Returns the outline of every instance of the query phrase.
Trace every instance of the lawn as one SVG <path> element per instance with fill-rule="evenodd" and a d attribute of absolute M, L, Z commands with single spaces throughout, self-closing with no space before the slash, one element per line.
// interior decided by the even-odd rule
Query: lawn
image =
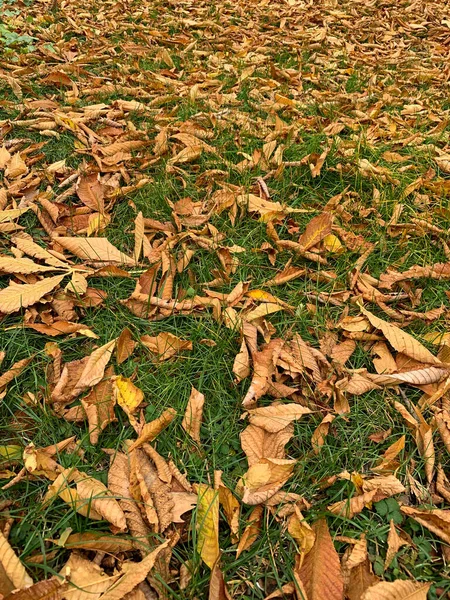
<path fill-rule="evenodd" d="M 450 466 L 449 205 L 450 181 L 448 55 L 449 25 L 441 2 L 253 0 L 231 2 L 122 0 L 107 2 L 0 1 L 0 320 L 0 599 L 241 599 L 292 598 L 311 600 L 450 598 L 450 484 L 446 475 Z"/>

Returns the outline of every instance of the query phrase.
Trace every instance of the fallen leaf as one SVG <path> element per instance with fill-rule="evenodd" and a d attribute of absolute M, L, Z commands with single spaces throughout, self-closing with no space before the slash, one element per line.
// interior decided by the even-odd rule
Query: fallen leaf
<path fill-rule="evenodd" d="M 249 549 L 255 542 L 259 536 L 261 528 L 261 523 L 264 510 L 262 506 L 255 506 L 252 510 L 249 517 L 248 522 L 240 539 L 236 553 L 236 558 L 238 558 L 241 553 Z"/>
<path fill-rule="evenodd" d="M 361 599 L 362 600 L 426 600 L 431 583 L 423 583 L 410 580 L 396 580 L 391 582 L 382 581 L 367 589 Z"/>
<path fill-rule="evenodd" d="M 253 409 L 249 409 L 248 414 L 249 420 L 252 425 L 259 427 L 271 433 L 275 433 L 284 429 L 292 422 L 299 419 L 304 415 L 312 412 L 311 410 L 298 404 L 272 404 L 274 405 Z"/>
<path fill-rule="evenodd" d="M 417 340 L 412 336 L 396 326 L 377 317 L 368 311 L 364 307 L 360 307 L 362 312 L 370 322 L 373 327 L 382 331 L 389 343 L 398 351 L 408 356 L 421 363 L 436 364 L 440 364 L 439 360 Z"/>
<path fill-rule="evenodd" d="M 342 600 L 343 596 L 343 580 L 341 574 L 339 557 L 334 547 L 333 542 L 328 529 L 326 519 L 321 519 L 312 524 L 312 530 L 315 536 L 315 541 L 313 547 L 306 555 L 301 566 L 297 572 L 305 588 L 307 594 L 308 600 Z"/>
<path fill-rule="evenodd" d="M 306 250 L 308 250 L 314 246 L 315 246 L 328 235 L 331 233 L 332 217 L 330 212 L 324 212 L 313 218 L 308 224 L 304 232 L 299 239 L 299 244 Z"/>
<path fill-rule="evenodd" d="M 0 311 L 7 314 L 12 313 L 36 303 L 47 294 L 54 290 L 62 281 L 66 275 L 52 277 L 43 279 L 33 284 L 24 284 L 20 285 L 10 281 L 10 285 L 0 291 Z"/>
<path fill-rule="evenodd" d="M 121 252 L 105 238 L 95 237 L 84 238 L 78 237 L 57 237 L 57 243 L 62 247 L 89 264 L 93 264 L 98 266 L 109 265 L 134 266 L 136 261 Z"/>
<path fill-rule="evenodd" d="M 9 593 L 16 589 L 22 589 L 33 584 L 32 578 L 30 577 L 8 541 L 0 530 L 0 563 L 3 572 L 1 580 L 2 582 L 2 588 L 1 592 Z"/>
<path fill-rule="evenodd" d="M 219 493 L 205 484 L 197 484 L 197 491 L 198 498 L 197 507 L 197 517 L 196 521 L 197 533 L 197 549 L 204 563 L 212 570 L 220 555 L 219 544 Z"/>
<path fill-rule="evenodd" d="M 200 433 L 205 397 L 199 391 L 192 387 L 182 424 L 183 429 L 191 436 L 194 441 L 200 444 Z"/>

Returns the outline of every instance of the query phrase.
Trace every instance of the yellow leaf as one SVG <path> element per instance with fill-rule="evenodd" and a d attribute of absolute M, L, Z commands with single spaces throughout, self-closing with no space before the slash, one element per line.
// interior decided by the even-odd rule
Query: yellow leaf
<path fill-rule="evenodd" d="M 323 243 L 325 248 L 328 252 L 336 254 L 340 254 L 344 251 L 344 247 L 338 237 L 333 234 L 327 234 L 323 239 Z"/>
<path fill-rule="evenodd" d="M 127 413 L 134 414 L 144 398 L 144 394 L 142 390 L 136 386 L 134 384 L 130 379 L 122 376 L 117 376 L 114 381 L 114 390 L 117 402 Z"/>
<path fill-rule="evenodd" d="M 204 484 L 197 484 L 196 489 L 198 495 L 197 512 L 197 550 L 205 564 L 212 569 L 219 557 L 220 553 L 218 536 L 219 530 L 219 492 Z"/>

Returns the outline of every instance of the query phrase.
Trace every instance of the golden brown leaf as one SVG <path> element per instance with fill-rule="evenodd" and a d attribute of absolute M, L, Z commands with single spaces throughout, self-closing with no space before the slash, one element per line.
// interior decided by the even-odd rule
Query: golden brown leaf
<path fill-rule="evenodd" d="M 122 565 L 122 570 L 118 579 L 100 596 L 100 600 L 122 600 L 127 593 L 131 591 L 145 579 L 153 568 L 159 554 L 169 545 L 167 541 L 160 545 L 149 554 L 139 563 L 129 561 L 125 561 Z"/>
<path fill-rule="evenodd" d="M 268 459 L 264 458 L 257 463 L 253 464 L 239 482 L 237 488 L 238 493 L 242 495 L 242 501 L 247 504 L 254 505 L 260 504 L 265 502 L 277 493 L 283 486 L 292 474 L 296 461 L 285 459 Z"/>
<path fill-rule="evenodd" d="M 315 535 L 315 541 L 311 550 L 307 553 L 299 570 L 298 574 L 305 588 L 307 594 L 308 600 L 342 600 L 343 596 L 343 581 L 341 573 L 339 557 L 334 547 L 333 542 L 328 529 L 326 519 L 320 519 L 313 524 L 312 529 Z"/>
<path fill-rule="evenodd" d="M 199 391 L 192 387 L 182 424 L 183 429 L 191 436 L 194 441 L 200 444 L 200 430 L 202 421 L 203 409 L 205 398 Z"/>
<path fill-rule="evenodd" d="M 251 424 L 240 434 L 241 446 L 246 455 L 249 466 L 251 466 L 263 458 L 270 458 L 285 459 L 285 446 L 293 436 L 295 427 L 291 424 L 275 433 L 269 433 L 264 429 Z"/>
<path fill-rule="evenodd" d="M 412 518 L 425 527 L 434 533 L 448 544 L 450 544 L 450 510 L 434 509 L 418 509 L 407 506 L 401 506 L 401 512 L 406 515 Z"/>
<path fill-rule="evenodd" d="M 328 433 L 330 425 L 336 417 L 330 413 L 323 418 L 321 422 L 318 426 L 313 433 L 311 440 L 312 447 L 315 454 L 319 454 L 321 449 L 325 442 L 326 437 Z"/>
<path fill-rule="evenodd" d="M 264 510 L 262 506 L 255 506 L 252 510 L 249 517 L 248 522 L 238 544 L 236 557 L 238 558 L 241 553 L 250 548 L 257 539 L 260 533 L 261 527 L 262 516 Z"/>
<path fill-rule="evenodd" d="M 84 175 L 79 179 L 77 187 L 77 194 L 79 198 L 83 203 L 94 211 L 101 213 L 104 213 L 104 185 L 100 182 L 98 173 L 93 173 L 95 174 Z"/>
<path fill-rule="evenodd" d="M 89 600 L 87 599 L 97 600 L 111 585 L 119 576 L 118 574 L 111 577 L 106 574 L 98 565 L 91 561 L 84 558 L 76 553 L 72 553 L 60 573 L 64 576 L 67 572 L 69 579 L 69 589 L 65 594 L 66 600 Z"/>
<path fill-rule="evenodd" d="M 74 392 L 78 393 L 99 383 L 103 378 L 105 369 L 111 357 L 117 340 L 113 340 L 109 342 L 93 351 L 89 357 L 77 382 Z"/>
<path fill-rule="evenodd" d="M 125 360 L 131 356 L 136 346 L 136 342 L 132 339 L 132 335 L 130 330 L 126 326 L 123 330 L 117 340 L 116 355 L 117 363 L 122 364 Z"/>
<path fill-rule="evenodd" d="M 158 436 L 160 432 L 168 426 L 176 416 L 176 412 L 174 408 L 169 408 L 162 413 L 161 416 L 149 423 L 145 424 L 137 440 L 130 446 L 129 451 L 131 451 L 143 445 L 144 443 L 153 441 Z"/>
<path fill-rule="evenodd" d="M 155 338 L 147 335 L 141 336 L 141 341 L 150 351 L 156 355 L 158 361 L 161 362 L 169 359 L 183 350 L 192 350 L 192 342 L 180 338 L 168 332 L 161 332 Z"/>
<path fill-rule="evenodd" d="M 84 238 L 78 237 L 57 237 L 57 243 L 76 256 L 90 264 L 94 264 L 98 266 L 103 265 L 111 265 L 134 266 L 135 262 L 134 259 L 127 256 L 119 250 L 105 238 L 95 237 Z"/>
<path fill-rule="evenodd" d="M 388 569 L 399 549 L 404 545 L 410 544 L 408 542 L 400 537 L 396 530 L 394 521 L 391 519 L 390 523 L 390 527 L 387 542 L 388 546 L 384 566 L 384 570 Z"/>
<path fill-rule="evenodd" d="M 69 585 L 68 582 L 64 583 L 63 580 L 57 577 L 52 577 L 52 578 L 40 581 L 26 588 L 9 594 L 5 596 L 5 600 L 59 600 L 63 597 L 66 598 L 66 596 Z"/>
<path fill-rule="evenodd" d="M 306 251 L 314 246 L 315 246 L 324 238 L 331 233 L 332 217 L 330 212 L 324 212 L 312 219 L 308 224 L 304 232 L 299 239 L 299 243 Z"/>

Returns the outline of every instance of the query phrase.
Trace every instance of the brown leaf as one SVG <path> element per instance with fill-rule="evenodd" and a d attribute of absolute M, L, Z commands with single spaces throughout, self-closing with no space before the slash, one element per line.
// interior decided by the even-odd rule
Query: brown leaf
<path fill-rule="evenodd" d="M 283 486 L 292 474 L 296 461 L 285 459 L 268 459 L 264 458 L 251 466 L 238 484 L 237 489 L 238 493 L 242 494 L 242 501 L 247 504 L 254 505 L 260 504 L 265 502 L 277 493 Z"/>
<path fill-rule="evenodd" d="M 63 596 L 69 598 L 68 591 L 69 584 L 63 582 L 63 580 L 57 577 L 52 577 L 52 578 L 40 581 L 30 586 L 16 592 L 5 595 L 3 600 L 60 600 Z"/>
<path fill-rule="evenodd" d="M 401 512 L 406 515 L 412 518 L 425 527 L 434 533 L 448 544 L 450 544 L 450 510 L 434 509 L 418 509 L 407 506 L 401 506 Z"/>
<path fill-rule="evenodd" d="M 183 429 L 191 436 L 194 441 L 200 444 L 200 433 L 205 397 L 199 391 L 192 387 L 182 424 Z"/>
<path fill-rule="evenodd" d="M 320 519 L 313 524 L 312 529 L 315 535 L 315 542 L 311 550 L 307 553 L 299 570 L 298 574 L 305 588 L 307 594 L 308 600 L 343 600 L 343 580 L 341 574 L 339 557 L 334 547 L 333 542 L 328 529 L 326 519 Z"/>
<path fill-rule="evenodd" d="M 226 585 L 224 581 L 223 575 L 218 564 L 216 563 L 211 571 L 211 575 L 210 579 L 208 600 L 231 600 L 231 596 L 228 592 Z"/>
<path fill-rule="evenodd" d="M 111 366 L 105 374 L 105 378 L 93 387 L 87 396 L 82 399 L 81 403 L 87 416 L 89 429 L 89 436 L 91 444 L 95 445 L 98 441 L 100 433 L 112 422 L 116 420 L 114 410 L 115 402 L 113 394 L 113 388 L 112 377 L 114 372 Z"/>
<path fill-rule="evenodd" d="M 372 573 L 371 564 L 368 558 L 365 561 L 352 568 L 350 572 L 348 582 L 346 585 L 345 593 L 349 600 L 360 600 L 367 589 L 377 583 L 380 580 Z"/>
<path fill-rule="evenodd" d="M 351 519 L 356 515 L 362 512 L 366 508 L 371 508 L 373 500 L 377 494 L 377 490 L 376 489 L 368 491 L 360 495 L 354 496 L 351 499 L 339 501 L 327 507 L 331 513 L 344 516 L 349 519 Z"/>
<path fill-rule="evenodd" d="M 26 367 L 32 361 L 33 357 L 29 357 L 21 360 L 13 364 L 11 368 L 0 376 L 0 392 L 4 391 L 5 387 L 23 371 Z"/>
<path fill-rule="evenodd" d="M 373 327 L 382 331 L 382 332 L 391 345 L 398 351 L 408 356 L 421 363 L 436 364 L 440 364 L 440 361 L 424 346 L 412 336 L 396 326 L 377 317 L 361 306 L 360 308 L 363 313 L 368 319 Z"/>
<path fill-rule="evenodd" d="M 61 575 L 68 575 L 70 586 L 64 597 L 68 600 L 89 600 L 87 599 L 97 600 L 111 585 L 120 576 L 117 574 L 111 577 L 106 574 L 98 565 L 91 561 L 84 558 L 76 553 L 72 553 L 67 562 L 61 570 Z"/>
<path fill-rule="evenodd" d="M 169 425 L 177 414 L 174 408 L 169 408 L 163 412 L 161 416 L 149 423 L 145 424 L 137 440 L 130 446 L 129 451 L 131 451 L 143 445 L 144 443 L 153 441 L 159 434 L 159 433 Z"/>
<path fill-rule="evenodd" d="M 77 187 L 77 195 L 83 203 L 94 211 L 103 214 L 105 210 L 104 205 L 104 185 L 100 182 L 98 173 L 93 173 L 95 174 L 84 175 L 79 179 Z"/>
<path fill-rule="evenodd" d="M 295 427 L 291 424 L 275 433 L 269 433 L 264 429 L 251 424 L 240 434 L 241 446 L 246 455 L 249 466 L 257 463 L 263 458 L 270 458 L 285 459 L 285 446 L 293 436 Z"/>
<path fill-rule="evenodd" d="M 155 337 L 153 337 L 146 335 L 141 336 L 141 341 L 150 351 L 156 355 L 158 361 L 161 362 L 169 359 L 184 350 L 192 350 L 192 342 L 180 338 L 168 332 L 161 332 Z"/>
<path fill-rule="evenodd" d="M 252 510 L 250 514 L 248 522 L 238 544 L 236 558 L 238 558 L 241 553 L 250 548 L 257 539 L 260 533 L 263 510 L 264 510 L 262 506 L 255 506 Z"/>
<path fill-rule="evenodd" d="M 24 284 L 20 285 L 10 281 L 10 285 L 0 291 L 0 311 L 7 314 L 12 313 L 38 302 L 41 298 L 55 289 L 64 279 L 65 275 L 52 277 L 43 279 L 33 284 Z"/>
<path fill-rule="evenodd" d="M 219 502 L 222 507 L 224 513 L 228 524 L 231 530 L 231 536 L 234 542 L 238 541 L 239 533 L 239 526 L 240 504 L 236 497 L 233 494 L 223 483 L 221 479 L 221 471 L 215 471 L 215 487 L 219 492 Z"/>
<path fill-rule="evenodd" d="M 282 346 L 282 340 L 272 340 L 261 352 L 255 352 L 252 357 L 253 361 L 253 374 L 251 384 L 243 401 L 243 406 L 247 407 L 253 404 L 266 392 L 269 387 L 270 381 L 275 370 L 275 360 Z"/>
<path fill-rule="evenodd" d="M 114 554 L 122 553 L 134 550 L 136 546 L 133 540 L 116 535 L 107 534 L 100 532 L 90 532 L 88 531 L 83 533 L 75 533 L 70 535 L 64 543 L 64 547 L 67 548 L 77 550 L 90 550 Z"/>
<path fill-rule="evenodd" d="M 410 543 L 400 537 L 396 530 L 395 524 L 392 518 L 390 522 L 390 527 L 387 542 L 388 546 L 384 566 L 384 570 L 388 569 L 399 549 L 404 545 L 408 545 Z"/>
<path fill-rule="evenodd" d="M 431 583 L 425 583 L 408 580 L 396 580 L 391 582 L 382 581 L 367 589 L 361 599 L 362 600 L 426 600 Z"/>
<path fill-rule="evenodd" d="M 324 212 L 312 219 L 308 224 L 304 232 L 299 239 L 299 243 L 306 251 L 314 246 L 315 246 L 326 236 L 331 232 L 332 220 L 332 216 L 330 212 Z"/>
<path fill-rule="evenodd" d="M 312 447 L 315 454 L 319 454 L 321 449 L 325 442 L 326 437 L 328 433 L 330 425 L 336 417 L 330 413 L 323 418 L 321 422 L 318 426 L 313 433 L 311 440 Z"/>
<path fill-rule="evenodd" d="M 13 274 L 30 274 L 50 271 L 54 271 L 56 267 L 47 266 L 38 264 L 27 258 L 15 258 L 7 256 L 0 256 L 0 271 L 4 273 Z"/>
<path fill-rule="evenodd" d="M 111 586 L 100 596 L 100 600 L 122 600 L 127 593 L 131 591 L 145 579 L 153 568 L 159 554 L 169 545 L 167 541 L 160 545 L 147 556 L 139 563 L 129 561 L 125 561 L 122 565 L 122 570 L 117 581 L 113 582 Z"/>
<path fill-rule="evenodd" d="M 241 343 L 240 351 L 236 356 L 233 365 L 233 372 L 236 376 L 236 382 L 238 383 L 249 376 L 251 372 L 250 367 L 250 358 L 246 342 L 244 337 Z"/>
<path fill-rule="evenodd" d="M 116 499 L 110 493 L 104 484 L 98 480 L 91 477 L 87 477 L 81 474 L 76 477 L 76 489 L 79 496 L 82 500 L 87 500 L 94 510 L 113 525 L 120 531 L 126 531 L 126 521 L 125 516 Z"/>
<path fill-rule="evenodd" d="M 117 340 L 116 355 L 117 362 L 120 366 L 125 360 L 131 356 L 135 348 L 136 344 L 132 337 L 131 331 L 126 326 L 123 330 Z"/>
<path fill-rule="evenodd" d="M 248 410 L 249 421 L 253 425 L 261 428 L 270 433 L 275 433 L 284 429 L 292 422 L 301 418 L 303 415 L 312 413 L 311 410 L 299 404 L 285 404 L 275 403 L 269 406 Z"/>

